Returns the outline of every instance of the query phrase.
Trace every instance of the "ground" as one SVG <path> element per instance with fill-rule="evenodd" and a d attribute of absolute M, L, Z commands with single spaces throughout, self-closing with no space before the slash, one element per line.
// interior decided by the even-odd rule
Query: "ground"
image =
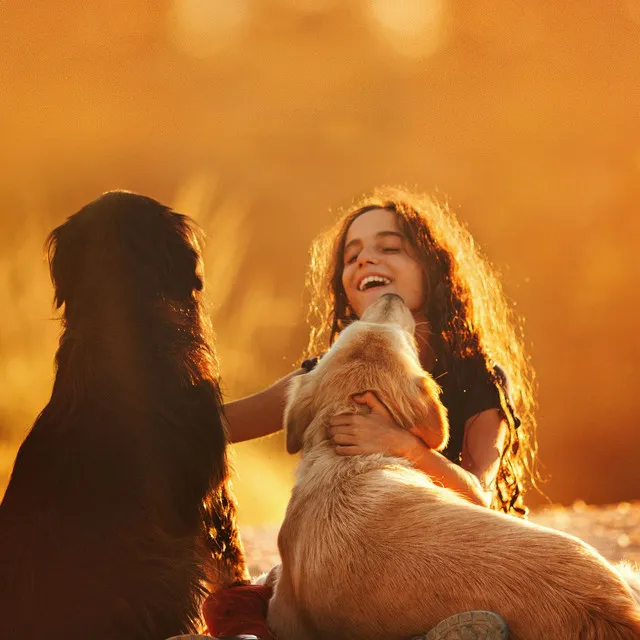
<path fill-rule="evenodd" d="M 629 503 L 625 502 L 601 506 L 593 506 L 579 501 L 568 507 L 552 506 L 534 511 L 530 518 L 533 522 L 563 531 L 579 537 L 599 550 L 604 556 L 613 561 L 625 559 L 636 563 L 640 568 L 640 501 Z M 260 527 L 244 527 L 242 531 L 250 572 L 254 577 L 264 572 L 279 561 L 276 542 L 278 526 L 272 525 Z"/>

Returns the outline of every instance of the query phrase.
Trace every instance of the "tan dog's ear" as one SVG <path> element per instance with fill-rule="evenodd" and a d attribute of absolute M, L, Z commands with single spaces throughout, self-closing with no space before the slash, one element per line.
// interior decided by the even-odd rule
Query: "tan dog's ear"
<path fill-rule="evenodd" d="M 304 432 L 311 422 L 313 418 L 311 395 L 311 387 L 313 386 L 307 378 L 308 374 L 302 374 L 292 379 L 286 394 L 287 399 L 284 414 L 284 420 L 286 439 L 287 452 L 290 454 L 298 453 L 302 448 Z"/>
<path fill-rule="evenodd" d="M 414 425 L 409 431 L 421 439 L 430 449 L 441 450 L 445 448 L 449 439 L 449 426 L 446 409 L 440 401 L 440 388 L 431 376 L 426 375 L 417 377 L 416 382 L 419 391 L 411 403 L 413 411 Z"/>

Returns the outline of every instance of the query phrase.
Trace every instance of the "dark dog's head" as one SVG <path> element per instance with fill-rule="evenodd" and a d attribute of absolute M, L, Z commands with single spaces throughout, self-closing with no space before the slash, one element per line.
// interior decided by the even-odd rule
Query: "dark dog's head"
<path fill-rule="evenodd" d="M 330 418 L 329 412 L 348 411 L 352 396 L 372 390 L 388 410 L 398 425 L 412 432 L 432 448 L 440 450 L 446 446 L 449 434 L 446 410 L 439 400 L 440 388 L 431 376 L 421 368 L 414 337 L 415 320 L 399 295 L 387 294 L 382 296 L 366 310 L 361 319 L 349 325 L 341 334 L 329 351 L 311 372 L 292 379 L 285 410 L 285 424 L 288 452 L 293 453 L 299 451 L 307 437 L 316 441 L 323 433 L 304 434 L 314 417 L 323 411 Z"/>
<path fill-rule="evenodd" d="M 73 323 L 76 318 L 99 317 L 115 306 L 119 308 L 165 301 L 176 304 L 189 303 L 203 287 L 198 234 L 189 218 L 175 212 L 149 197 L 122 191 L 113 191 L 103 195 L 87 205 L 51 233 L 47 245 L 51 274 L 55 289 L 56 307 L 65 306 L 66 321 Z"/>

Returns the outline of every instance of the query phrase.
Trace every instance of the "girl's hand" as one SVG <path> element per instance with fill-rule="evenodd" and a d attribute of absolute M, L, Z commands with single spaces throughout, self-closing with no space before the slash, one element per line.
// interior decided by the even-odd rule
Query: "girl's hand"
<path fill-rule="evenodd" d="M 425 447 L 421 440 L 408 431 L 398 426 L 385 407 L 373 392 L 367 392 L 353 397 L 354 402 L 369 408 L 369 413 L 364 415 L 353 413 L 338 414 L 331 419 L 329 429 L 329 437 L 335 448 L 337 454 L 344 455 L 351 455 L 379 453 L 411 459 L 413 450 L 418 446 Z"/>

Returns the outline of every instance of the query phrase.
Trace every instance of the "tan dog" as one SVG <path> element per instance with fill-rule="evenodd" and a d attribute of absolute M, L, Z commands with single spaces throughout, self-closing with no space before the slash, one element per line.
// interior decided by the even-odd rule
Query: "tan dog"
<path fill-rule="evenodd" d="M 401 640 L 427 631 L 445 617 L 461 611 L 483 609 L 498 612 L 508 622 L 512 638 L 521 640 L 640 639 L 640 609 L 625 579 L 593 549 L 576 538 L 471 504 L 449 490 L 437 486 L 403 460 L 380 455 L 338 456 L 327 439 L 326 428 L 331 415 L 353 408 L 352 395 L 372 389 L 402 427 L 421 426 L 415 431 L 431 448 L 443 448 L 447 438 L 447 423 L 436 385 L 420 366 L 413 337 L 414 320 L 398 296 L 386 295 L 368 309 L 361 320 L 346 328 L 312 373 L 296 378 L 291 386 L 285 416 L 288 450 L 302 449 L 303 455 L 278 542 L 282 563 L 267 578 L 275 587 L 267 622 L 279 640 L 358 639 Z"/>

